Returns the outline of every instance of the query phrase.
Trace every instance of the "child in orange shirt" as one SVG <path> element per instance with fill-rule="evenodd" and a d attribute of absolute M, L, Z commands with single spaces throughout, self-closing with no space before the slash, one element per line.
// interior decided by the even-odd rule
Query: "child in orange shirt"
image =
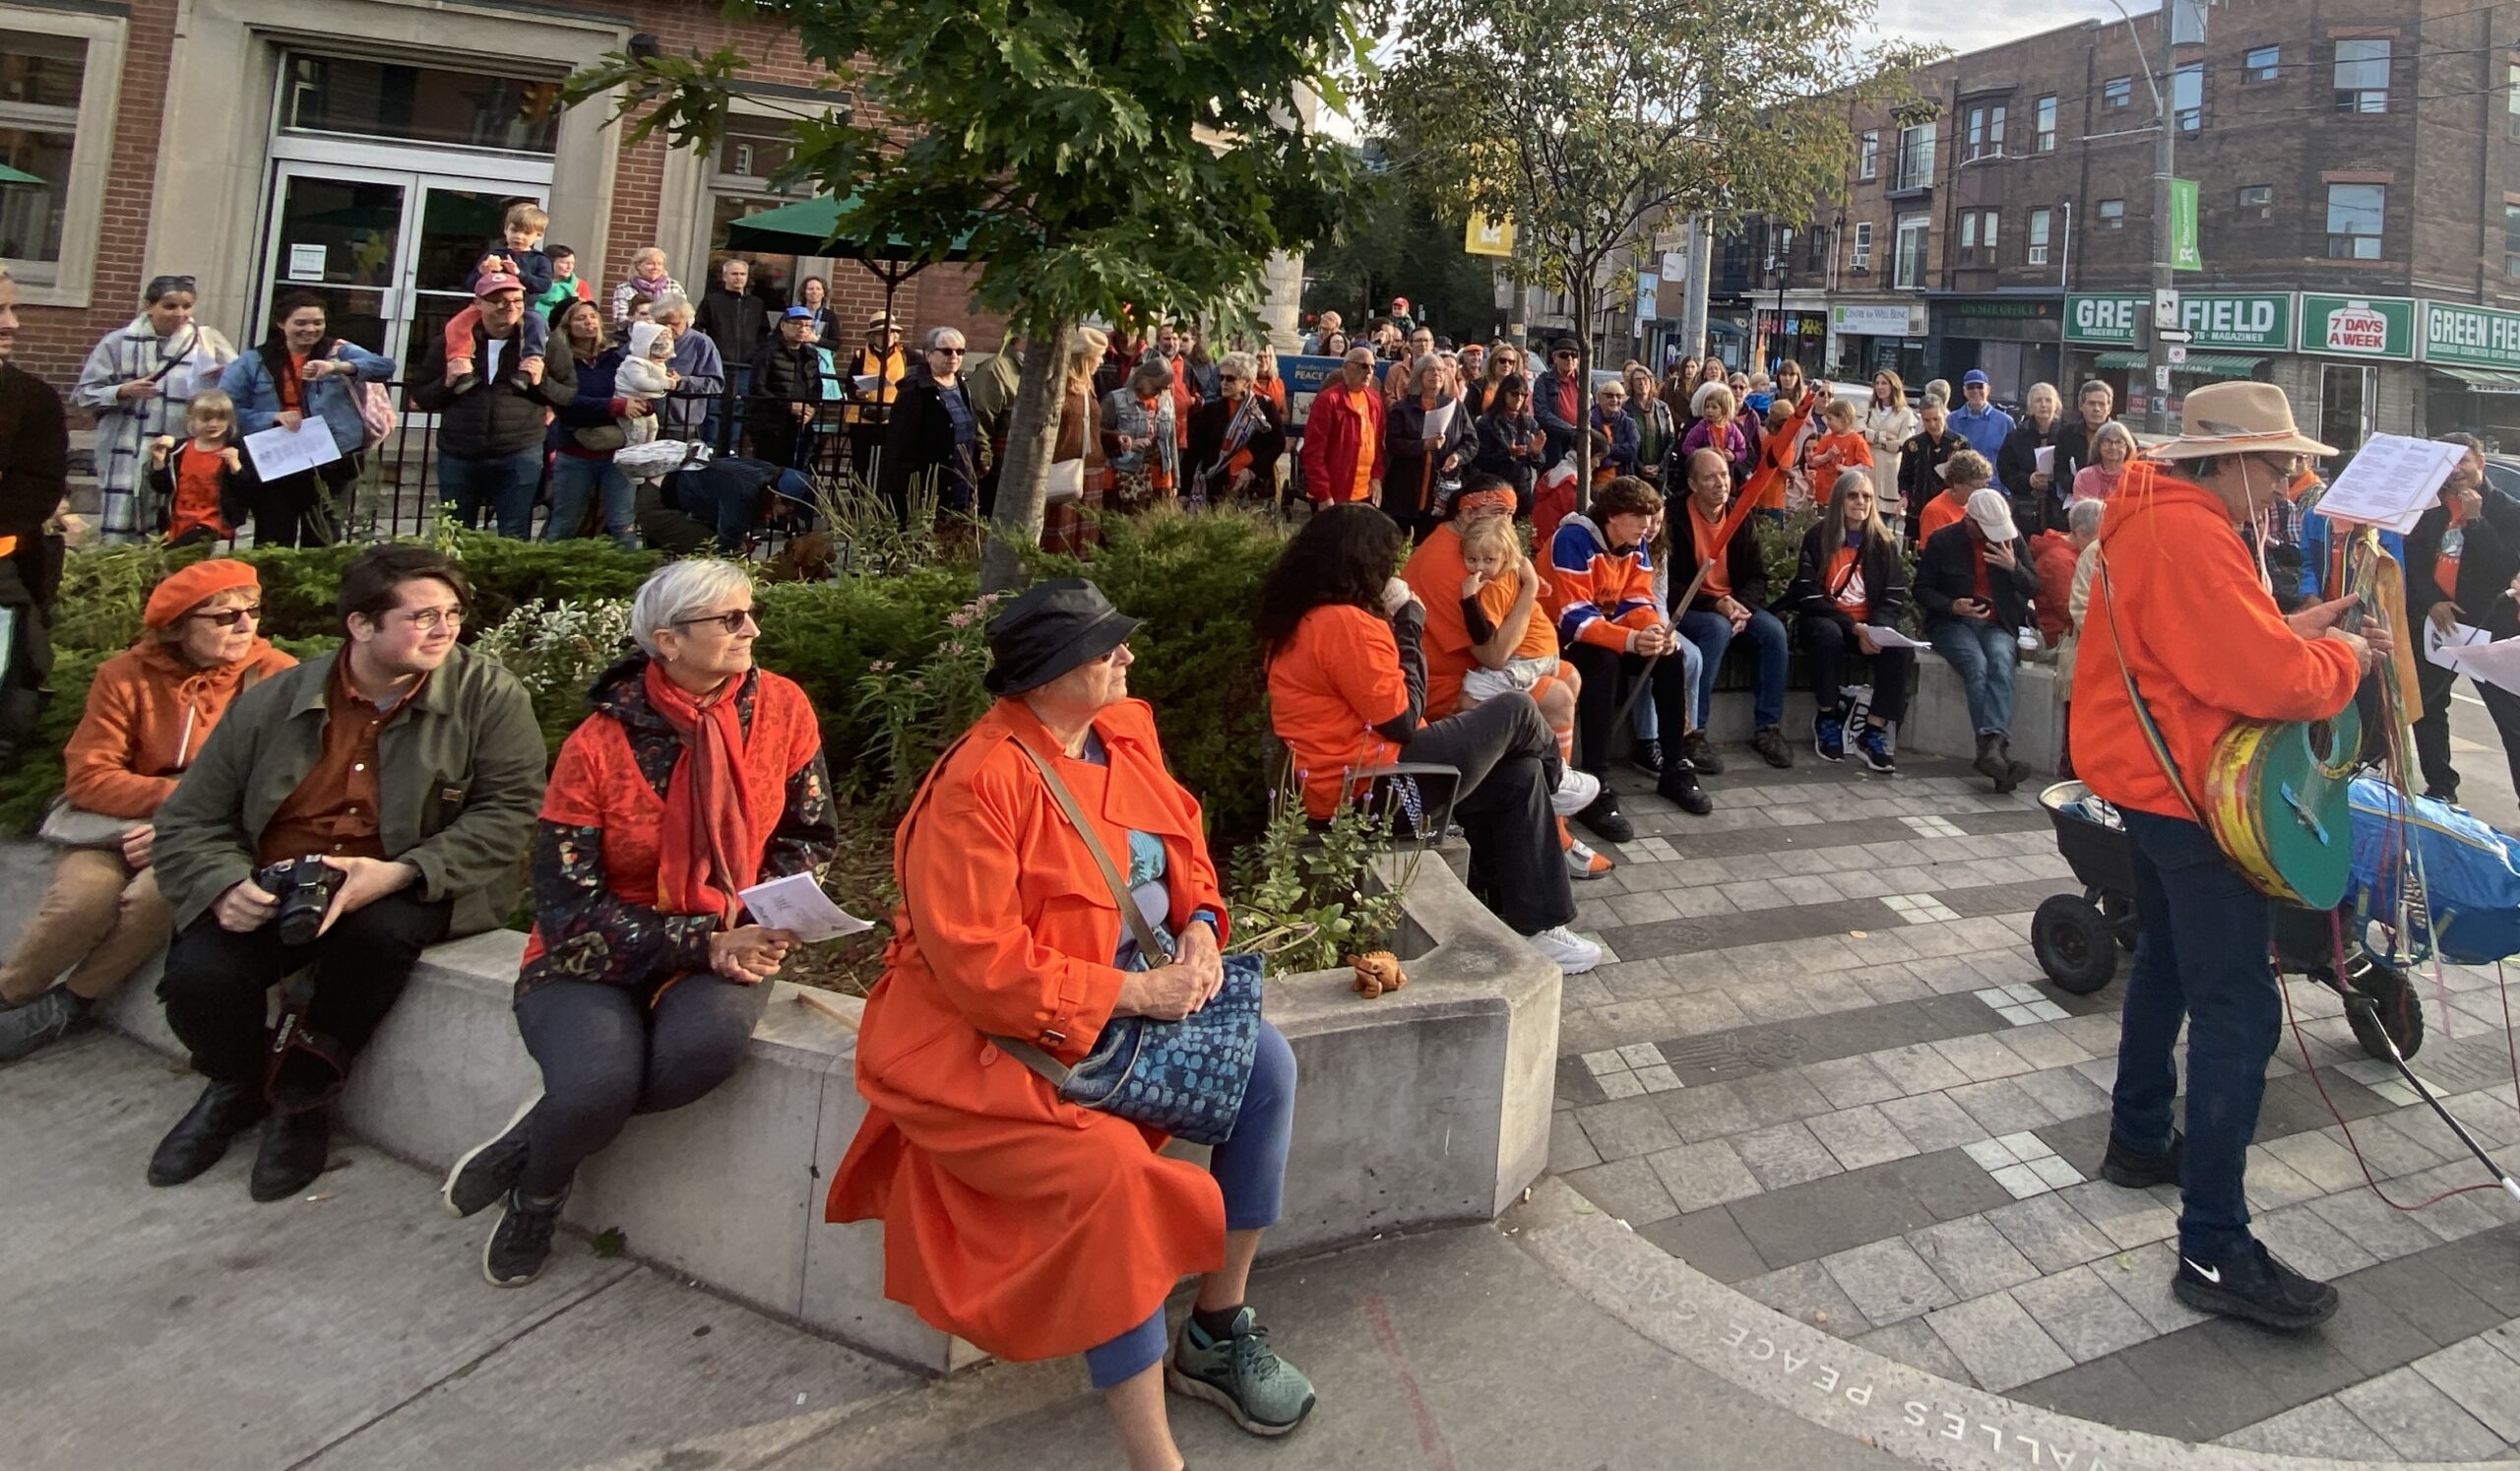
<path fill-rule="evenodd" d="M 1871 447 L 1856 427 L 1856 407 L 1844 399 L 1831 399 L 1821 413 L 1827 431 L 1811 439 L 1806 460 L 1808 479 L 1814 500 L 1823 510 L 1828 506 L 1837 479 L 1849 468 L 1870 469 L 1875 464 Z"/>
<path fill-rule="evenodd" d="M 1474 668 L 1463 677 L 1460 708 L 1466 710 L 1512 692 L 1529 692 L 1555 736 L 1564 762 L 1573 764 L 1574 721 L 1580 682 L 1573 666 L 1562 662 L 1554 622 L 1537 607 L 1540 576 L 1524 552 L 1512 519 L 1501 515 L 1456 521 L 1467 577 L 1462 586 L 1463 615 L 1473 642 L 1484 644 L 1495 638 L 1519 609 L 1525 618 L 1521 639 L 1503 668 Z M 1560 818 L 1558 831 L 1573 878 L 1596 878 L 1611 870 L 1612 862 L 1575 839 Z"/>

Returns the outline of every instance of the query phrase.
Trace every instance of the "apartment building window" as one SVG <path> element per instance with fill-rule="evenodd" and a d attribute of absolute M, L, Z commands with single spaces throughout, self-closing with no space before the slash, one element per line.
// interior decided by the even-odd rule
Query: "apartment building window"
<path fill-rule="evenodd" d="M 1859 150 L 1858 174 L 1861 181 L 1873 181 L 1878 177 L 1881 134 L 1878 130 L 1865 130 L 1859 136 Z"/>
<path fill-rule="evenodd" d="M 2338 259 L 2374 260 L 2382 259 L 2381 236 L 2387 194 L 2386 185 L 2334 183 L 2328 186 L 2327 224 L 2329 258 Z"/>
<path fill-rule="evenodd" d="M 2104 110 L 2110 111 L 2122 110 L 2130 106 L 2132 98 L 2132 77 L 2115 77 L 2104 82 L 2102 96 Z"/>
<path fill-rule="evenodd" d="M 2008 108 L 2001 103 L 1972 105 L 1967 114 L 1967 160 L 2002 156 Z"/>
<path fill-rule="evenodd" d="M 1930 121 L 1903 128 L 1900 135 L 1896 186 L 1903 190 L 1930 187 L 1933 177 L 1937 123 Z"/>
<path fill-rule="evenodd" d="M 1991 264 L 1995 261 L 1999 216 L 1997 211 L 1965 211 L 1959 216 L 1960 231 L 1959 247 L 1962 262 Z"/>
<path fill-rule="evenodd" d="M 2250 49 L 2245 53 L 2243 67 L 2243 81 L 2248 84 L 2270 83 L 2279 80 L 2281 72 L 2281 46 L 2265 46 Z"/>
<path fill-rule="evenodd" d="M 2031 265 L 2045 265 L 2049 263 L 2053 211 L 2048 208 L 2037 208 L 2029 212 L 2027 229 L 2026 262 Z"/>
<path fill-rule="evenodd" d="M 2244 222 L 2264 222 L 2272 219 L 2272 186 L 2264 184 L 2239 186 L 2236 192 L 2236 205 L 2237 218 Z"/>
<path fill-rule="evenodd" d="M 2520 278 L 2520 205 L 2505 204 L 2504 211 L 2505 252 L 2505 268 L 2507 276 Z"/>
<path fill-rule="evenodd" d="M 2333 76 L 2336 111 L 2347 113 L 2386 113 L 2389 105 L 2390 72 L 2393 42 L 2387 38 L 2336 40 Z"/>
<path fill-rule="evenodd" d="M 2204 94 L 2204 67 L 2200 64 L 2189 64 L 2178 68 L 2174 72 L 2173 104 L 2176 127 L 2184 134 L 2201 131 Z"/>
<path fill-rule="evenodd" d="M 1874 225 L 1872 222 L 1857 222 L 1854 226 L 1852 268 L 1856 273 L 1868 273 L 1871 261 Z"/>
<path fill-rule="evenodd" d="M 1827 265 L 1832 239 L 1830 233 L 1817 226 L 1804 230 L 1803 238 L 1806 244 L 1806 269 L 1815 273 L 1823 270 Z"/>
<path fill-rule="evenodd" d="M 1924 284 L 1930 218 L 1922 214 L 1901 216 L 1896 223 L 1896 248 L 1894 286 L 1902 289 L 1921 289 Z"/>
<path fill-rule="evenodd" d="M 2122 199 L 2105 199 L 2098 202 L 2097 213 L 2098 227 L 2109 230 L 2118 230 L 2123 228 L 2125 221 L 2126 202 Z"/>
<path fill-rule="evenodd" d="M 31 305 L 88 306 L 102 219 L 106 162 L 111 150 L 126 22 L 118 16 L 45 13 L 41 32 L 0 28 L 0 164 L 25 176 L 16 184 L 0 185 L 0 256 Z"/>
<path fill-rule="evenodd" d="M 2057 145 L 2058 98 L 2051 95 L 2038 98 L 2035 110 L 2035 152 L 2046 153 L 2054 151 Z"/>

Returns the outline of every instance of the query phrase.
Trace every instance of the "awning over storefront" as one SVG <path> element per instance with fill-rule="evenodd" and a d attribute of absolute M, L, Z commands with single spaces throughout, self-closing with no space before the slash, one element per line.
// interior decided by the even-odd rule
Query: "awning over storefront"
<path fill-rule="evenodd" d="M 2174 373 L 2212 378 L 2243 379 L 2251 377 L 2264 364 L 2265 358 L 2235 354 L 2192 352 L 2185 362 L 2173 366 Z M 2140 370 L 2147 366 L 2149 360 L 2144 352 L 2115 351 L 2098 353 L 2094 365 L 2100 369 Z"/>
<path fill-rule="evenodd" d="M 2429 366 L 2432 372 L 2459 382 L 2469 391 L 2482 394 L 2508 395 L 2520 394 L 2520 375 L 2480 369 L 2449 367 L 2435 364 Z"/>

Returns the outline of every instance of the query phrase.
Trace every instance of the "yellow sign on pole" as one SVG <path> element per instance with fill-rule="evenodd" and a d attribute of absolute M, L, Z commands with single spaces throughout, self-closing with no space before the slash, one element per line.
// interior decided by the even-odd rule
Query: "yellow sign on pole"
<path fill-rule="evenodd" d="M 1510 218 L 1491 221 L 1474 209 L 1469 217 L 1464 249 L 1469 254 L 1510 258 L 1513 250 L 1513 223 Z"/>

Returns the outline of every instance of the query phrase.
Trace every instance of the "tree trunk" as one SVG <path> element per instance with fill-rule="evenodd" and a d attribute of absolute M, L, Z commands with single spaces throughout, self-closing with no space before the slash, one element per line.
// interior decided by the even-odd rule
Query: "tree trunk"
<path fill-rule="evenodd" d="M 990 540 L 983 556 L 980 579 L 982 593 L 1014 588 L 1023 577 L 1021 551 L 1040 544 L 1043 527 L 1046 487 L 1065 399 L 1065 375 L 1060 371 L 1071 324 L 1063 323 L 1028 338 L 1024 352 L 1019 386 L 1008 424 L 1006 464 L 1001 468 Z"/>
<path fill-rule="evenodd" d="M 1590 379 L 1594 357 L 1592 316 L 1596 303 L 1592 269 L 1570 273 L 1570 295 L 1575 321 L 1573 336 L 1577 346 L 1579 391 L 1576 504 L 1590 515 L 1592 501 L 1594 462 L 1589 425 L 1594 406 L 1594 395 Z"/>

